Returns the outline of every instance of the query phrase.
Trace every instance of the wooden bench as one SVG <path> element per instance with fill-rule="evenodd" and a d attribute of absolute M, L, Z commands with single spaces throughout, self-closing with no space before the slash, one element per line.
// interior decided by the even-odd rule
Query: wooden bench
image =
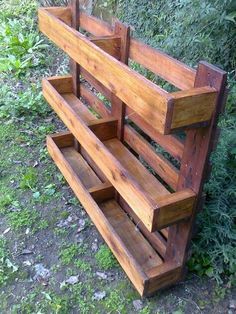
<path fill-rule="evenodd" d="M 71 75 L 43 79 L 43 94 L 48 102 L 70 131 L 52 135 L 47 137 L 47 147 L 53 159 L 132 282 L 141 295 L 149 295 L 160 289 L 176 283 L 183 278 L 188 247 L 196 214 L 203 202 L 202 191 L 204 180 L 208 171 L 209 156 L 217 141 L 217 119 L 224 106 L 225 100 L 226 73 L 219 69 L 205 62 L 200 62 L 196 71 L 162 52 L 146 45 L 130 36 L 130 28 L 118 21 L 112 26 L 79 10 L 79 1 L 73 0 L 68 7 L 39 8 L 39 29 L 71 57 Z M 176 87 L 176 91 L 170 93 L 141 75 L 129 67 L 129 60 L 134 61 Z M 163 155 L 156 151 L 155 144 L 167 153 Z M 106 104 L 98 97 L 98 93 L 107 98 Z"/>

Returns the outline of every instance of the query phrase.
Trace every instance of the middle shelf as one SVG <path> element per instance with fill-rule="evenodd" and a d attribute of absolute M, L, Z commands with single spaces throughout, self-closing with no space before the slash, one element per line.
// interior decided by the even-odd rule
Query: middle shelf
<path fill-rule="evenodd" d="M 185 189 L 181 191 L 170 193 L 163 184 L 156 179 L 128 149 L 124 145 L 117 137 L 117 120 L 113 118 L 97 119 L 79 99 L 73 95 L 72 80 L 69 76 L 67 77 L 55 77 L 43 80 L 43 92 L 45 97 L 54 110 L 76 138 L 79 143 L 79 150 L 81 154 L 87 161 L 95 172 L 99 175 L 101 179 L 109 182 L 130 207 L 134 213 L 150 232 L 154 232 L 191 216 L 195 195 L 193 191 L 189 189 Z"/>

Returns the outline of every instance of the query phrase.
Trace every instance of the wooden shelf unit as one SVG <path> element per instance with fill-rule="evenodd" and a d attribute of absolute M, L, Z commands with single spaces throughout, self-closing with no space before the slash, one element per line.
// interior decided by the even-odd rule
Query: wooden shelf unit
<path fill-rule="evenodd" d="M 196 71 L 169 56 L 138 41 L 130 36 L 130 28 L 117 21 L 113 27 L 94 17 L 87 15 L 79 9 L 79 0 L 73 0 L 68 7 L 39 8 L 39 26 L 41 31 L 71 57 L 71 75 L 43 79 L 43 93 L 47 101 L 71 132 L 55 134 L 47 137 L 47 147 L 53 159 L 132 282 L 141 295 L 151 295 L 157 290 L 173 284 L 181 280 L 184 274 L 187 251 L 196 214 L 202 203 L 202 189 L 210 154 L 216 142 L 216 126 L 218 115 L 223 109 L 225 99 L 226 73 L 215 67 L 204 62 L 200 63 Z M 164 79 L 176 87 L 178 91 L 169 93 L 130 68 L 129 60 L 135 61 Z M 162 147 L 173 159 L 168 159 L 156 151 L 150 140 Z M 97 95 L 96 91 L 106 97 L 110 104 L 105 104 Z M 186 135 L 183 141 L 175 133 L 180 131 Z M 80 32 L 81 28 L 86 32 L 86 36 Z"/>

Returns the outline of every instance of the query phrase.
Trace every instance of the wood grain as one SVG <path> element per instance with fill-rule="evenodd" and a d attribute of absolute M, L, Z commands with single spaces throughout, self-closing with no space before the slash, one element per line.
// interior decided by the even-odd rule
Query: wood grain
<path fill-rule="evenodd" d="M 163 180 L 175 190 L 176 190 L 178 179 L 179 172 L 171 163 L 160 154 L 158 154 L 152 146 L 137 132 L 132 127 L 127 125 L 125 128 L 125 140 L 127 144 L 147 162 Z"/>

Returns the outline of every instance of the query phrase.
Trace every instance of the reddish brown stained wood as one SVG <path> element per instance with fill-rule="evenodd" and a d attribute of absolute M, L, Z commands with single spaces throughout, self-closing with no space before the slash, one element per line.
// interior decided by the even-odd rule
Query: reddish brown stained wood
<path fill-rule="evenodd" d="M 107 37 L 105 37 L 93 38 L 89 40 L 101 49 L 118 60 L 122 59 L 121 58 L 121 38 L 118 36 L 111 36 Z"/>
<path fill-rule="evenodd" d="M 175 59 L 161 51 L 157 49 L 152 48 L 137 40 L 131 37 L 129 57 L 134 60 L 161 77 L 171 83 L 175 86 L 181 89 L 189 89 L 193 87 L 196 73 L 196 71 L 183 63 Z M 113 35 L 113 28 L 108 24 L 94 17 L 90 16 L 83 12 L 81 12 L 81 26 L 86 30 L 92 34 L 98 36 L 109 35 Z"/>
<path fill-rule="evenodd" d="M 129 206 L 124 200 L 121 196 L 119 199 L 119 203 L 124 210 L 131 216 L 133 220 L 136 225 L 136 229 L 137 227 L 143 234 L 152 246 L 158 253 L 160 256 L 164 258 L 166 253 L 166 248 L 167 242 L 159 232 L 149 232 L 147 228 L 145 226 L 135 214 L 131 208 Z"/>
<path fill-rule="evenodd" d="M 130 279 L 138 291 L 142 295 L 144 291 L 144 284 L 148 279 L 140 266 L 135 259 L 130 253 L 126 246 L 104 214 L 92 198 L 87 190 L 81 181 L 78 176 L 76 176 L 72 168 L 58 148 L 51 137 L 47 137 L 47 145 L 49 152 L 51 156 L 62 173 L 65 177 L 74 192 L 79 199 L 94 223 L 101 234 L 109 246 Z M 120 209 L 117 203 L 116 209 L 120 210 Z"/>
<path fill-rule="evenodd" d="M 91 121 L 89 121 L 88 125 L 89 127 L 97 137 L 99 139 L 102 141 L 105 141 L 116 137 L 117 135 L 118 120 L 115 118 L 109 117 L 111 118 L 98 119 Z"/>
<path fill-rule="evenodd" d="M 80 67 L 78 63 L 75 60 L 71 59 L 70 60 L 70 69 L 72 76 L 73 88 L 73 92 L 76 97 L 80 97 Z M 70 0 L 70 4 L 69 6 L 71 10 L 71 27 L 76 30 L 79 30 L 80 25 L 79 18 L 79 10 L 80 12 L 79 4 L 79 0 Z"/>
<path fill-rule="evenodd" d="M 145 121 L 138 115 L 133 111 L 130 108 L 126 107 L 126 114 L 128 118 L 132 121 L 139 127 L 150 137 L 166 150 L 169 153 L 175 158 L 179 161 L 181 160 L 184 148 L 184 144 L 178 139 L 175 136 L 171 135 L 163 135 L 155 130 L 152 126 Z"/>
<path fill-rule="evenodd" d="M 110 117 L 111 114 L 109 110 L 99 98 L 83 83 L 82 83 L 80 87 L 81 91 L 81 95 L 89 105 L 92 108 L 103 118 Z"/>
<path fill-rule="evenodd" d="M 106 201 L 112 199 L 114 199 L 115 195 L 115 190 L 113 186 L 108 182 L 106 182 L 99 185 L 93 187 L 89 189 L 89 192 L 92 197 L 98 204 Z"/>
<path fill-rule="evenodd" d="M 120 37 L 121 44 L 120 51 L 120 61 L 125 64 L 127 65 L 128 63 L 129 52 L 130 42 L 130 28 L 123 24 L 118 21 L 115 23 L 115 27 L 114 31 L 115 35 Z M 117 137 L 122 141 L 123 141 L 124 135 L 125 113 L 125 107 L 126 107 L 125 103 L 121 101 L 118 97 L 112 93 L 111 98 L 112 96 L 111 103 L 112 103 L 111 114 L 118 119 L 118 128 Z"/>
<path fill-rule="evenodd" d="M 162 196 L 157 196 L 156 200 L 159 208 L 155 211 L 156 219 L 154 219 L 156 222 L 156 226 L 152 229 L 156 229 L 160 230 L 177 222 L 191 217 L 193 212 L 194 204 L 196 198 L 196 194 L 190 189 L 183 189 L 183 190 L 170 194 L 164 197 Z"/>
<path fill-rule="evenodd" d="M 179 61 L 159 50 L 146 45 L 138 40 L 132 38 L 130 48 L 130 58 L 139 63 L 159 76 L 170 83 L 179 88 L 185 90 L 189 89 L 193 87 L 196 73 L 196 71 Z M 142 51 L 142 53 L 139 52 Z"/>
<path fill-rule="evenodd" d="M 65 23 L 69 26 L 71 26 L 72 22 L 72 18 L 71 9 L 68 5 L 68 7 L 49 7 L 45 8 L 47 11 Z"/>
<path fill-rule="evenodd" d="M 224 106 L 224 95 L 227 77 L 227 73 L 205 62 L 201 62 L 198 67 L 195 84 L 196 87 L 199 87 L 208 85 L 216 89 L 218 93 L 215 110 L 209 127 L 198 129 L 194 129 L 187 131 L 187 134 L 184 153 L 180 173 L 178 185 L 178 190 L 182 190 L 184 188 L 191 188 L 197 195 L 197 200 L 195 205 L 195 209 L 193 213 L 192 218 L 188 223 L 184 222 L 180 223 L 175 226 L 170 227 L 166 259 L 169 260 L 176 260 L 183 264 L 185 263 L 187 256 L 187 251 L 191 238 L 191 234 L 198 205 L 201 201 L 201 196 L 206 172 L 214 139 L 219 114 Z"/>
<path fill-rule="evenodd" d="M 152 146 L 137 132 L 130 126 L 126 125 L 125 128 L 125 139 L 126 143 L 144 159 L 156 172 L 159 176 L 175 190 L 177 186 L 178 178 L 179 173 L 177 169 L 160 154 L 158 154 Z"/>

